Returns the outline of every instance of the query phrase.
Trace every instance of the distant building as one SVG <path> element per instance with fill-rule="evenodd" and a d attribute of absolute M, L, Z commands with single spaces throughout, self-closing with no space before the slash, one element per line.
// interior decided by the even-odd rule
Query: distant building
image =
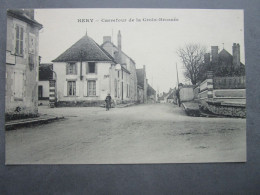
<path fill-rule="evenodd" d="M 114 94 L 116 99 L 123 101 L 129 102 L 136 102 L 137 100 L 137 83 L 136 66 L 135 61 L 125 53 L 123 52 L 122 47 L 122 38 L 120 30 L 118 33 L 117 40 L 117 46 L 112 43 L 111 38 L 110 36 L 104 36 L 103 39 L 103 44 L 100 46 L 113 57 L 116 63 L 121 65 L 122 68 L 121 71 L 117 71 L 118 77 L 113 79 L 116 86 L 116 91 Z"/>
<path fill-rule="evenodd" d="M 156 92 L 152 87 L 152 86 L 148 84 L 147 89 L 147 102 L 150 103 L 155 103 L 156 101 Z"/>
<path fill-rule="evenodd" d="M 171 90 L 170 89 L 169 94 L 167 98 L 167 102 L 170 103 L 175 103 L 175 105 L 177 101 L 176 100 L 176 88 Z"/>
<path fill-rule="evenodd" d="M 96 106 L 104 103 L 104 100 L 109 92 L 112 98 L 117 102 L 122 102 L 122 100 L 130 100 L 129 84 L 130 75 L 129 77 L 130 72 L 123 66 L 117 63 L 113 57 L 103 48 L 96 43 L 93 39 L 86 34 L 78 41 L 53 61 L 53 70 L 57 75 L 56 81 L 57 95 L 57 106 Z M 121 90 L 123 86 L 125 90 Z"/>
<path fill-rule="evenodd" d="M 51 63 L 41 63 L 39 67 L 39 74 L 38 91 L 38 99 L 41 100 L 48 100 L 49 98 L 49 80 L 53 79 L 53 64 Z"/>
<path fill-rule="evenodd" d="M 143 103 L 147 103 L 147 93 L 148 85 L 148 81 L 146 77 L 146 69 L 145 64 L 142 69 L 136 69 L 137 78 L 138 90 L 138 102 Z M 142 94 L 144 95 L 141 95 Z"/>
<path fill-rule="evenodd" d="M 245 66 L 240 60 L 240 45 L 237 43 L 233 43 L 232 50 L 232 55 L 226 50 L 223 48 L 219 53 L 218 50 L 219 50 L 218 46 L 212 46 L 211 49 L 211 53 L 206 53 L 204 56 L 204 70 L 205 68 L 204 74 L 205 80 L 206 76 L 206 71 L 211 70 L 209 71 L 213 71 L 214 76 L 222 76 L 220 77 L 229 76 L 245 76 Z"/>
<path fill-rule="evenodd" d="M 32 116 L 36 116 L 38 113 L 38 86 L 39 42 L 39 31 L 43 26 L 34 19 L 34 10 L 30 9 L 22 9 L 18 10 L 7 10 L 7 33 L 6 56 L 6 85 L 5 106 L 6 119 L 27 117 Z"/>

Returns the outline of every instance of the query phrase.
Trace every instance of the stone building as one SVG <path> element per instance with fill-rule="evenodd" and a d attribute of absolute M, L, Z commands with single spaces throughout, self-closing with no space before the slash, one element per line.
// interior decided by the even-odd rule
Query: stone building
<path fill-rule="evenodd" d="M 117 37 L 117 47 L 113 42 L 112 44 L 111 36 L 104 36 L 103 39 L 103 44 L 100 46 L 109 53 L 114 59 L 116 63 L 121 65 L 121 71 L 117 71 L 118 77 L 119 78 L 115 78 L 114 82 L 117 87 L 117 94 L 115 91 L 115 98 L 125 102 L 136 102 L 137 100 L 137 83 L 136 66 L 135 61 L 124 52 L 123 53 L 122 46 L 122 38 L 121 33 L 119 30 Z M 121 76 L 125 80 L 120 81 Z"/>
<path fill-rule="evenodd" d="M 39 53 L 39 31 L 43 26 L 34 19 L 34 10 L 28 9 L 22 9 L 18 10 L 7 10 L 7 33 L 6 56 L 6 84 L 5 107 L 6 119 L 20 118 L 27 117 L 36 116 L 38 113 L 38 75 Z"/>
<path fill-rule="evenodd" d="M 213 71 L 214 76 L 223 76 L 221 77 L 228 76 L 245 76 L 245 66 L 244 64 L 240 62 L 240 45 L 237 43 L 233 43 L 232 50 L 232 55 L 226 50 L 224 48 L 219 52 L 218 53 L 219 49 L 218 46 L 211 46 L 211 53 L 206 53 L 204 57 L 205 67 L 206 65 L 206 71 Z"/>
<path fill-rule="evenodd" d="M 123 100 L 130 101 L 130 72 L 122 65 L 118 64 L 112 56 L 104 49 L 100 46 L 90 37 L 86 34 L 78 41 L 53 61 L 53 71 L 57 73 L 56 82 L 57 94 L 56 94 L 58 106 L 97 106 L 103 104 L 108 92 L 115 102 L 120 102 Z M 121 90 L 123 86 L 125 90 Z"/>
<path fill-rule="evenodd" d="M 142 69 L 136 69 L 137 78 L 138 84 L 137 82 L 138 86 L 138 102 L 143 103 L 147 103 L 147 93 L 148 85 L 148 81 L 146 77 L 146 69 L 145 64 Z"/>

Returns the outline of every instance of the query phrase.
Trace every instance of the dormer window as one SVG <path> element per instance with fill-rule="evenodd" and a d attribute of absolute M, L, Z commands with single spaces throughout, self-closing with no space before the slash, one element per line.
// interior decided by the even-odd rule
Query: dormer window
<path fill-rule="evenodd" d="M 96 73 L 96 63 L 94 62 L 88 62 L 88 72 L 86 73 Z"/>
<path fill-rule="evenodd" d="M 69 75 L 77 75 L 77 67 L 76 63 L 68 63 L 66 69 L 66 74 Z"/>

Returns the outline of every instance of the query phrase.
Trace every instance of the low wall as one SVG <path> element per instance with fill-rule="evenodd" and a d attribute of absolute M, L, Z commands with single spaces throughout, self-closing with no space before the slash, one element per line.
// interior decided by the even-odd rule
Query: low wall
<path fill-rule="evenodd" d="M 185 88 L 187 87 L 183 87 L 182 89 L 181 87 L 179 94 L 180 92 L 180 99 L 182 102 L 187 101 L 192 101 L 194 99 L 194 95 L 193 88 L 191 87 L 187 88 L 189 87 Z"/>

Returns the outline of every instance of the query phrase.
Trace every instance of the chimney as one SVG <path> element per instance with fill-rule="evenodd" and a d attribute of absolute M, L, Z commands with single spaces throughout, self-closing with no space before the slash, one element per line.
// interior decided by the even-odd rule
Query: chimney
<path fill-rule="evenodd" d="M 103 43 L 107 42 L 111 42 L 111 36 L 103 36 Z"/>
<path fill-rule="evenodd" d="M 121 34 L 119 29 L 118 35 L 117 39 L 118 38 L 117 42 L 118 40 L 118 50 L 121 51 L 122 50 L 121 39 Z"/>
<path fill-rule="evenodd" d="M 234 42 L 232 47 L 233 55 L 233 67 L 235 68 L 240 66 L 240 45 L 235 43 Z"/>
<path fill-rule="evenodd" d="M 211 46 L 211 51 L 212 59 L 212 63 L 218 63 L 218 46 Z"/>
<path fill-rule="evenodd" d="M 204 56 L 204 63 L 207 65 L 211 64 L 210 63 L 210 53 L 205 53 Z"/>

